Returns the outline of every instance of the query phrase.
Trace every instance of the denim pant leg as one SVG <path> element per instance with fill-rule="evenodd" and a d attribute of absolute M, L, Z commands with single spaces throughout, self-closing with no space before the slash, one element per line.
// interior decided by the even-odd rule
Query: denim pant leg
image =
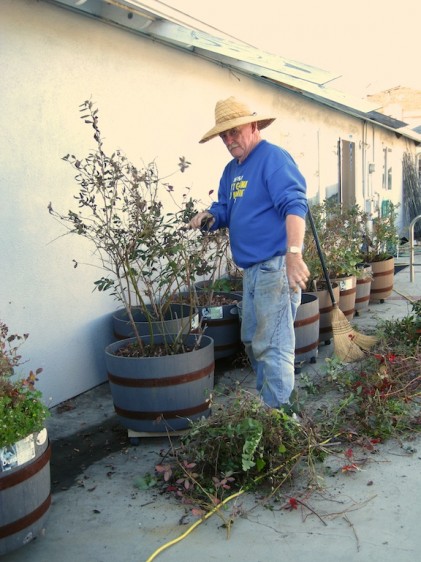
<path fill-rule="evenodd" d="M 244 345 L 252 366 L 256 374 L 256 387 L 265 404 L 271 407 L 278 407 L 288 403 L 294 384 L 294 357 L 295 341 L 294 320 L 301 298 L 301 290 L 296 293 L 289 289 L 285 265 L 285 258 L 280 256 L 253 266 L 244 271 L 244 278 L 242 312 L 242 323 L 241 334 Z"/>

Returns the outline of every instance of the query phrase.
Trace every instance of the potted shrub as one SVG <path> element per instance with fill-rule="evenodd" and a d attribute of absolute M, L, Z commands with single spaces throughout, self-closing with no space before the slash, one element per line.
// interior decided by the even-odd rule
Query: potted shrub
<path fill-rule="evenodd" d="M 347 208 L 333 201 L 325 200 L 322 204 L 312 205 L 311 210 L 321 247 L 325 257 L 326 264 L 330 278 L 334 279 L 342 276 L 357 275 L 358 271 L 357 264 L 361 261 L 360 256 L 361 237 L 360 228 L 360 214 L 358 206 Z M 314 289 L 314 283 L 324 278 L 323 271 L 311 228 L 307 224 L 304 246 L 304 257 L 310 271 L 309 288 Z"/>
<path fill-rule="evenodd" d="M 397 211 L 398 205 L 389 202 L 383 215 L 379 211 L 378 216 L 367 213 L 360 213 L 360 225 L 362 245 L 360 251 L 360 261 L 364 263 L 370 263 L 372 270 L 372 279 L 370 295 L 370 300 L 376 300 L 383 302 L 392 293 L 394 280 L 394 256 L 398 241 L 397 218 Z"/>
<path fill-rule="evenodd" d="M 344 208 L 335 201 L 325 200 L 323 203 L 311 206 L 312 215 L 315 225 L 336 299 L 340 308 L 349 320 L 355 312 L 356 285 L 360 246 L 359 236 L 358 211 L 355 207 L 349 208 Z M 332 336 L 331 315 L 333 307 L 325 282 L 322 266 L 310 225 L 307 225 L 304 243 L 304 259 L 310 271 L 310 275 L 306 291 L 317 295 L 319 299 L 320 321 L 320 342 L 329 343 Z"/>
<path fill-rule="evenodd" d="M 0 555 L 19 548 L 41 533 L 48 513 L 51 501 L 50 462 L 50 450 L 45 423 L 49 411 L 42 399 L 41 393 L 35 387 L 38 375 L 42 370 L 31 371 L 23 378 L 16 372 L 22 361 L 19 349 L 29 335 L 9 334 L 9 327 L 0 320 Z"/>
<path fill-rule="evenodd" d="M 338 203 L 325 202 L 326 224 L 326 228 L 329 234 L 329 242 L 328 246 L 329 250 L 331 264 L 330 278 L 339 285 L 339 299 L 338 303 L 340 308 L 348 320 L 352 319 L 355 313 L 355 304 L 357 296 L 357 279 L 363 275 L 358 265 L 361 240 L 359 231 L 360 223 L 359 217 L 360 211 L 357 205 L 346 207 Z"/>
<path fill-rule="evenodd" d="M 174 187 L 159 176 L 156 163 L 138 168 L 118 150 L 110 154 L 106 153 L 98 121 L 98 111 L 89 100 L 81 105 L 81 119 L 93 129 L 96 146 L 83 160 L 69 154 L 63 158 L 76 172 L 75 180 L 78 188 L 75 198 L 78 207 L 64 214 L 56 211 L 50 203 L 49 212 L 67 227 L 68 233 L 82 236 L 90 241 L 104 273 L 95 283 L 96 290 L 108 292 L 122 304 L 133 337 L 110 344 L 105 351 L 111 390 L 116 411 L 122 422 L 129 430 L 155 432 L 185 428 L 191 419 L 209 414 L 209 405 L 206 395 L 213 388 L 213 340 L 199 332 L 193 334 L 194 306 L 190 307 L 187 321 L 170 330 L 163 327 L 169 315 L 171 320 L 177 320 L 177 314 L 170 313 L 174 292 L 191 288 L 201 267 L 201 234 L 186 228 L 191 216 L 196 212 L 195 201 L 185 195 L 175 211 L 166 209 L 170 200 L 175 204 Z M 147 333 L 140 331 L 136 316 L 142 314 Z M 182 173 L 190 164 L 183 158 L 179 159 L 179 168 Z"/>

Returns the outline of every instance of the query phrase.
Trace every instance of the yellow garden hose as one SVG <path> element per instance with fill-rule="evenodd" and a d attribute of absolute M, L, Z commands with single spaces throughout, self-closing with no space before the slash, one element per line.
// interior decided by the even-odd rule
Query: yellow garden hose
<path fill-rule="evenodd" d="M 178 543 L 186 537 L 198 526 L 203 522 L 209 518 L 228 502 L 237 497 L 243 494 L 246 490 L 244 489 L 226 498 L 219 504 L 189 527 L 183 534 L 165 544 L 160 547 L 148 558 L 146 562 L 151 562 L 162 552 L 171 546 Z"/>

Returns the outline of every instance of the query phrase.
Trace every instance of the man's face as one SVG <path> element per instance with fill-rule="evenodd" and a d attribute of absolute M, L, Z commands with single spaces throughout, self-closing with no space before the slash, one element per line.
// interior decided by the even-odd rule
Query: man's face
<path fill-rule="evenodd" d="M 240 163 L 244 161 L 257 143 L 254 133 L 257 124 L 253 123 L 248 124 L 236 127 L 224 132 L 219 135 L 223 141 L 233 158 L 237 159 Z"/>

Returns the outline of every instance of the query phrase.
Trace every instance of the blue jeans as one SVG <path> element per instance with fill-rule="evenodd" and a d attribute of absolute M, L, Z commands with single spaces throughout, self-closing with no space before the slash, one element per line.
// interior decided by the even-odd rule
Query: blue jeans
<path fill-rule="evenodd" d="M 289 403 L 289 399 L 294 387 L 294 370 L 295 340 L 294 321 L 298 307 L 301 301 L 301 290 L 295 292 L 290 289 L 288 283 L 284 256 L 278 256 L 243 270 L 243 291 L 241 337 L 247 354 L 256 375 L 256 388 L 264 403 L 271 407 L 278 408 Z"/>

